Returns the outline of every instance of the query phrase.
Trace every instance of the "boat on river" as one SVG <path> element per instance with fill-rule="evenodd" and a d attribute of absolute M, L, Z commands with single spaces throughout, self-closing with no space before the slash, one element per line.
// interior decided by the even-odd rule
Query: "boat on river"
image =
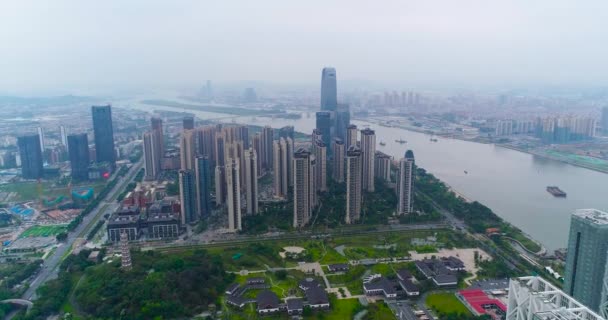
<path fill-rule="evenodd" d="M 555 197 L 566 197 L 567 195 L 565 192 L 558 187 L 556 186 L 548 186 L 547 189 L 547 191 Z"/>

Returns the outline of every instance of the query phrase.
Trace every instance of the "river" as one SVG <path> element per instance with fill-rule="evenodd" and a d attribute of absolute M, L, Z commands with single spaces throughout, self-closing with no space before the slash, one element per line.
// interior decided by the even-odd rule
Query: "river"
<path fill-rule="evenodd" d="M 413 150 L 417 164 L 439 178 L 465 197 L 481 202 L 490 208 L 497 214 L 522 230 L 546 246 L 549 251 L 567 246 L 570 215 L 575 209 L 586 208 L 608 209 L 608 174 L 598 172 L 493 145 L 438 137 L 438 142 L 431 142 L 429 135 L 398 128 L 385 127 L 361 121 L 352 121 L 361 128 L 368 126 L 376 131 L 377 142 L 384 141 L 386 146 L 377 145 L 377 149 L 398 159 L 409 149 Z M 268 125 L 277 128 L 288 125 L 293 125 L 296 131 L 310 133 L 315 125 L 314 113 L 310 113 L 309 118 L 306 113 L 299 120 L 243 117 L 233 117 L 235 122 L 261 126 Z M 169 107 L 160 107 L 129 103 L 129 107 L 147 111 L 158 110 L 185 111 L 193 113 L 203 119 L 223 118 L 227 122 L 233 121 L 225 114 L 202 112 Z M 567 198 L 555 198 L 545 190 L 548 185 L 556 185 L 567 193 Z M 407 144 L 400 144 L 394 141 L 401 138 L 407 140 Z"/>

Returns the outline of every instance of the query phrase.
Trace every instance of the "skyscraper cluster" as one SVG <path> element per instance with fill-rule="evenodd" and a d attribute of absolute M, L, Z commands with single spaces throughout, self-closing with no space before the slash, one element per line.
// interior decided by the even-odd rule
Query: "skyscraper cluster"
<path fill-rule="evenodd" d="M 190 123 L 194 124 L 193 120 L 185 119 L 184 126 L 180 139 L 180 160 L 181 166 L 180 177 L 192 175 L 195 181 L 191 184 L 186 180 L 180 184 L 180 195 L 185 219 L 185 223 L 192 223 L 209 216 L 211 212 L 211 182 L 215 180 L 215 202 L 217 206 L 221 206 L 226 209 L 228 220 L 227 229 L 233 232 L 242 230 L 242 210 L 247 214 L 258 214 L 258 188 L 257 181 L 260 169 L 258 152 L 255 147 L 249 148 L 249 131 L 247 126 L 239 126 L 209 125 L 197 128 L 191 127 Z M 190 194 L 194 197 L 195 201 L 189 201 Z M 184 202 L 188 208 L 184 207 Z"/>

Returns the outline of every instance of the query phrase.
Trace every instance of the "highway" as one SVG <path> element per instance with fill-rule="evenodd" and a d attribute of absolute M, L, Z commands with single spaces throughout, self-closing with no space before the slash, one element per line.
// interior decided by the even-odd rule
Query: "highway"
<path fill-rule="evenodd" d="M 67 239 L 56 249 L 52 255 L 46 258 L 38 275 L 30 284 L 29 288 L 25 292 L 21 298 L 32 301 L 36 299 L 36 290 L 47 281 L 57 277 L 59 270 L 59 266 L 64 257 L 69 253 L 75 241 L 80 238 L 86 237 L 85 232 L 91 228 L 104 214 L 107 209 L 115 209 L 117 206 L 115 202 L 116 197 L 126 186 L 135 176 L 142 166 L 144 162 L 140 161 L 133 165 L 124 177 L 117 179 L 121 179 L 100 203 L 97 207 L 84 217 L 80 225 L 74 230 L 68 233 Z"/>

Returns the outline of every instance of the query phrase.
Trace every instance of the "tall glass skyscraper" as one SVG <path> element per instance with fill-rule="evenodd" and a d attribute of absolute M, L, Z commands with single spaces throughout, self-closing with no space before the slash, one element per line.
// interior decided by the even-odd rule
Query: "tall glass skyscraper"
<path fill-rule="evenodd" d="M 115 164 L 115 149 L 113 133 L 112 113 L 110 104 L 103 106 L 92 106 L 92 114 L 95 146 L 96 158 L 96 162 L 100 163 L 105 162 L 110 163 L 114 168 Z"/>
<path fill-rule="evenodd" d="M 608 237 L 608 213 L 593 209 L 581 209 L 572 213 L 569 237 L 564 286 L 566 292 L 591 309 L 597 311 L 605 317 L 608 313 L 608 281 L 607 277 Z"/>
<path fill-rule="evenodd" d="M 37 133 L 32 135 L 22 136 L 17 138 L 17 143 L 19 150 L 21 160 L 22 176 L 25 179 L 40 179 L 43 175 L 43 160 L 40 142 L 40 137 Z"/>
<path fill-rule="evenodd" d="M 336 70 L 331 67 L 326 67 L 322 69 L 321 92 L 321 105 L 320 103 L 321 110 L 328 111 L 336 111 L 337 107 L 337 87 Z"/>
<path fill-rule="evenodd" d="M 322 136 L 321 139 L 325 145 L 329 145 L 332 140 L 334 136 L 333 129 L 334 120 L 332 116 L 332 112 L 326 111 L 320 111 L 316 113 L 316 128 L 320 131 Z"/>
<path fill-rule="evenodd" d="M 72 134 L 67 136 L 69 155 L 71 170 L 72 179 L 83 181 L 88 179 L 88 168 L 90 164 L 89 149 L 88 142 L 88 138 L 86 132 L 81 134 Z"/>

